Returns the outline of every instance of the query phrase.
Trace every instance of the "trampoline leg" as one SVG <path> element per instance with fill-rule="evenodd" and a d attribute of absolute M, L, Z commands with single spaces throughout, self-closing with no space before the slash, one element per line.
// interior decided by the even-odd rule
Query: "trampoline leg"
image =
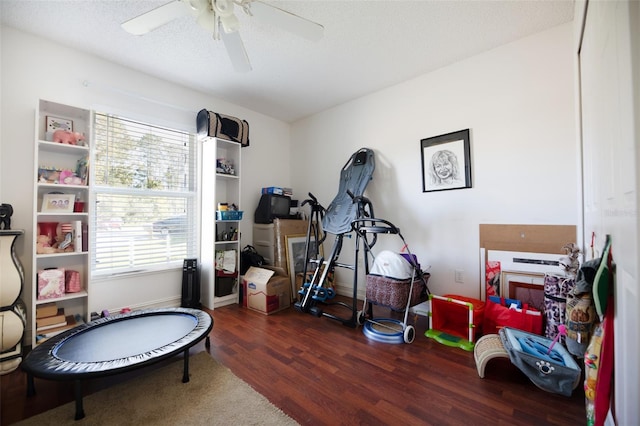
<path fill-rule="evenodd" d="M 82 385 L 80 380 L 75 380 L 75 399 L 76 407 L 75 420 L 79 420 L 85 417 L 83 407 Z"/>
<path fill-rule="evenodd" d="M 205 346 L 208 350 L 210 347 L 210 337 L 211 336 L 207 335 L 205 341 Z"/>
<path fill-rule="evenodd" d="M 35 388 L 34 379 L 33 375 L 29 374 L 27 374 L 27 396 L 31 396 L 35 395 Z"/>
<path fill-rule="evenodd" d="M 188 383 L 189 381 L 189 351 L 188 349 L 184 351 L 184 369 L 182 382 L 184 383 Z"/>

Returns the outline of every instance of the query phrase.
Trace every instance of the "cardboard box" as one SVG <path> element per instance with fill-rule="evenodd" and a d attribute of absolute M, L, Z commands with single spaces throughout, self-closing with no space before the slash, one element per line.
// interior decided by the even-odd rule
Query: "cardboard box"
<path fill-rule="evenodd" d="M 284 269 L 275 267 L 266 266 L 261 268 L 251 267 L 245 274 L 243 278 L 243 305 L 246 297 L 246 305 L 248 308 L 268 315 L 280 311 L 289 307 L 291 303 L 291 285 L 290 280 Z"/>

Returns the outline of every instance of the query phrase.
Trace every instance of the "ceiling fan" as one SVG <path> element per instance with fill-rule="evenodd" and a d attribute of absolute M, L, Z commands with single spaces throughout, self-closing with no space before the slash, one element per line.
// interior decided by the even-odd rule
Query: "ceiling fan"
<path fill-rule="evenodd" d="M 143 35 L 177 18 L 190 14 L 194 16 L 198 25 L 211 32 L 214 39 L 223 41 L 231 62 L 235 70 L 239 72 L 247 72 L 251 70 L 251 65 L 239 32 L 240 24 L 234 12 L 234 6 L 238 6 L 248 15 L 265 21 L 301 37 L 315 42 L 323 37 L 323 26 L 274 6 L 255 0 L 175 0 L 122 23 L 122 28 L 133 35 Z"/>

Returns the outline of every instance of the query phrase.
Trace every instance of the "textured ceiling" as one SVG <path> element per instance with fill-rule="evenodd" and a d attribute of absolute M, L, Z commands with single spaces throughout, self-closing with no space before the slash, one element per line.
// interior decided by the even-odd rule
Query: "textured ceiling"
<path fill-rule="evenodd" d="M 305 1 L 263 1 L 324 25 L 324 38 L 318 42 L 310 42 L 236 11 L 241 27 L 241 33 L 253 70 L 247 73 L 237 73 L 232 69 L 222 42 L 217 42 L 187 14 L 144 36 L 133 36 L 121 29 L 121 23 L 163 4 L 170 0 L 78 0 L 70 1 L 0 0 L 1 23 L 57 42 L 155 76 L 184 85 L 261 113 L 290 122 L 458 61 L 573 19 L 573 0 L 500 0 L 344 1 L 309 0 Z"/>

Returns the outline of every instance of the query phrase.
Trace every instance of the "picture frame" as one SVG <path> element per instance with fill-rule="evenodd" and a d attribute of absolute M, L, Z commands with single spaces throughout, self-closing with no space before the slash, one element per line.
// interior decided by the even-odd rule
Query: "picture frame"
<path fill-rule="evenodd" d="M 69 119 L 62 118 L 51 116 L 46 116 L 46 132 L 50 132 L 52 133 L 58 130 L 73 131 L 73 121 Z"/>
<path fill-rule="evenodd" d="M 470 140 L 470 129 L 462 130 L 424 139 L 421 140 L 422 177 L 423 185 L 423 192 L 427 192 L 471 188 L 472 186 Z"/>
<path fill-rule="evenodd" d="M 57 213 L 61 214 L 66 213 L 72 213 L 74 208 L 75 196 L 74 194 L 52 193 L 43 194 L 41 212 L 46 213 Z"/>
<path fill-rule="evenodd" d="M 544 280 L 545 274 L 536 272 L 526 272 L 503 270 L 500 275 L 500 293 L 501 297 L 513 299 L 517 299 L 534 307 L 539 310 L 544 311 Z"/>
<path fill-rule="evenodd" d="M 287 270 L 291 281 L 292 290 L 297 294 L 296 283 L 296 274 L 304 272 L 305 250 L 305 246 L 307 237 L 306 234 L 292 234 L 290 235 L 285 235 L 286 247 Z M 314 251 L 316 241 L 315 237 L 312 236 L 310 242 L 312 254 Z M 318 248 L 318 252 L 322 258 L 323 256 L 323 252 L 322 245 Z M 311 263 L 308 263 L 307 271 L 310 271 Z"/>

